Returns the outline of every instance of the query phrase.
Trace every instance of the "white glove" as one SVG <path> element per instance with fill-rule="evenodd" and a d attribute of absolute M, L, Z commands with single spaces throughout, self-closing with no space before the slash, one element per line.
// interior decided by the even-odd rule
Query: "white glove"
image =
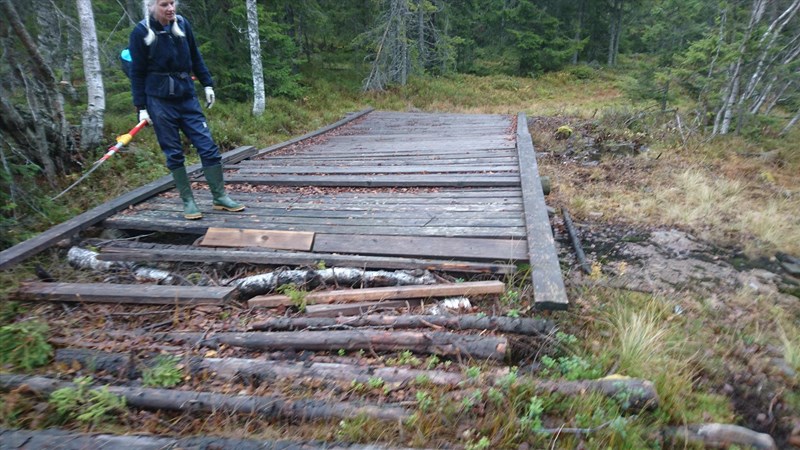
<path fill-rule="evenodd" d="M 141 122 L 142 120 L 146 120 L 148 124 L 148 125 L 152 125 L 152 121 L 146 109 L 140 109 L 138 115 L 138 122 Z"/>
<path fill-rule="evenodd" d="M 215 102 L 215 94 L 212 86 L 206 86 L 205 88 L 206 106 L 209 110 L 212 107 Z"/>

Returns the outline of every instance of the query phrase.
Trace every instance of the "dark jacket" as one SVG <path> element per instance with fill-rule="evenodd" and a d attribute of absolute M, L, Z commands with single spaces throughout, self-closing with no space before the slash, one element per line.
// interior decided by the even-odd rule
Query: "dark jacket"
<path fill-rule="evenodd" d="M 156 35 L 156 39 L 151 45 L 152 49 L 145 44 L 144 39 L 147 34 L 147 29 L 144 21 L 139 22 L 130 34 L 129 47 L 132 59 L 131 72 L 131 85 L 134 105 L 141 109 L 146 108 L 147 96 L 169 99 L 182 99 L 196 95 L 191 75 L 194 74 L 204 86 L 213 86 L 211 75 L 200 54 L 189 21 L 178 15 L 176 20 L 185 34 L 185 38 L 179 38 L 166 31 L 158 21 L 149 16 L 151 29 Z"/>

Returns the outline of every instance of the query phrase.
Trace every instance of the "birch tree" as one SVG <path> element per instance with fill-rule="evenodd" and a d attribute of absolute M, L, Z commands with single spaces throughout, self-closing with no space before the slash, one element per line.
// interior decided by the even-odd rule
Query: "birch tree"
<path fill-rule="evenodd" d="M 258 23 L 258 13 L 256 0 L 246 0 L 249 45 L 254 93 L 254 100 L 252 112 L 254 116 L 261 116 L 264 112 L 266 104 L 264 79 Z"/>
<path fill-rule="evenodd" d="M 87 149 L 97 147 L 102 143 L 105 106 L 105 95 L 101 68 L 100 64 L 95 23 L 91 0 L 77 0 L 77 7 L 81 31 L 84 74 L 86 82 L 88 98 L 87 109 L 82 119 L 81 134 L 81 149 Z"/>

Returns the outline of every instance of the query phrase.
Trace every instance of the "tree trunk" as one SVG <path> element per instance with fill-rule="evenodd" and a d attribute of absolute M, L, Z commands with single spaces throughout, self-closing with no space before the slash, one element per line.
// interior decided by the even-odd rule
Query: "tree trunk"
<path fill-rule="evenodd" d="M 798 110 L 798 111 L 782 130 L 779 135 L 782 136 L 786 135 L 789 131 L 800 119 L 800 110 Z"/>
<path fill-rule="evenodd" d="M 52 67 L 57 65 L 57 61 L 61 59 L 55 57 L 61 53 L 62 41 L 61 28 L 56 9 L 52 5 L 50 0 L 35 0 L 36 20 L 38 29 L 37 42 L 37 46 L 40 50 L 45 63 Z"/>
<path fill-rule="evenodd" d="M 614 0 L 612 6 L 610 21 L 610 28 L 609 32 L 610 36 L 609 42 L 608 61 L 608 66 L 615 66 L 619 49 L 619 40 L 621 36 L 623 9 L 623 0 Z"/>
<path fill-rule="evenodd" d="M 77 8 L 80 21 L 84 72 L 88 97 L 87 110 L 82 119 L 81 138 L 81 148 L 85 150 L 94 148 L 102 144 L 105 103 L 105 96 L 97 40 L 94 17 L 91 0 L 77 0 Z"/>
<path fill-rule="evenodd" d="M 577 19 L 575 33 L 573 40 L 576 46 L 576 49 L 572 56 L 571 60 L 571 64 L 575 65 L 578 63 L 579 53 L 581 53 L 577 49 L 578 44 L 581 39 L 586 2 L 585 0 L 578 1 Z"/>
<path fill-rule="evenodd" d="M 793 80 L 788 80 L 781 89 L 772 99 L 768 105 L 765 109 L 765 115 L 769 115 L 773 109 L 780 100 L 788 88 L 793 84 Z"/>
<path fill-rule="evenodd" d="M 749 39 L 763 15 L 765 4 L 765 0 L 754 0 L 751 12 L 750 20 L 739 47 L 737 59 L 732 65 L 728 84 L 723 97 L 723 103 L 718 114 L 713 134 L 719 134 L 724 135 L 729 132 L 734 110 L 739 94 L 745 54 L 747 50 Z"/>
<path fill-rule="evenodd" d="M 47 180 L 54 186 L 57 173 L 63 172 L 64 163 L 69 157 L 69 152 L 72 147 L 72 141 L 65 115 L 62 95 L 58 90 L 57 83 L 51 68 L 43 58 L 34 41 L 22 22 L 11 0 L 0 0 L 0 12 L 10 26 L 11 31 L 18 39 L 28 56 L 27 66 L 20 69 L 28 103 L 28 111 L 11 103 L 11 99 L 4 94 L 2 103 L 3 115 L 13 115 L 13 118 L 3 118 L 0 122 L 3 126 L 1 130 L 12 138 L 18 149 L 25 153 L 29 159 L 40 165 Z M 6 127 L 10 122 L 21 127 L 15 129 Z M 26 139 L 18 140 L 22 137 L 34 137 L 33 140 Z"/>
<path fill-rule="evenodd" d="M 254 116 L 261 116 L 264 112 L 266 103 L 263 70 L 258 23 L 258 14 L 256 0 L 247 0 L 246 4 L 248 25 L 248 32 L 254 94 L 254 102 L 252 112 Z"/>
<path fill-rule="evenodd" d="M 508 341 L 501 337 L 464 335 L 442 332 L 397 332 L 363 330 L 359 331 L 331 331 L 281 332 L 218 333 L 207 339 L 200 333 L 165 333 L 156 335 L 163 338 L 182 341 L 191 340 L 209 343 L 264 350 L 300 350 L 323 351 L 353 350 L 398 351 L 409 350 L 417 353 L 432 354 L 454 357 L 469 357 L 479 360 L 487 359 L 496 360 L 505 359 L 509 346 Z"/>
<path fill-rule="evenodd" d="M 228 395 L 193 391 L 183 391 L 168 389 L 133 388 L 117 386 L 107 386 L 108 392 L 125 398 L 126 405 L 149 410 L 167 410 L 187 412 L 224 412 L 299 420 L 332 419 L 346 419 L 361 415 L 381 420 L 401 420 L 409 417 L 409 412 L 404 408 L 393 406 L 361 405 L 350 402 L 333 402 L 317 400 L 290 400 L 277 396 Z M 61 388 L 75 387 L 74 383 L 66 382 L 39 376 L 0 375 L 0 389 L 7 391 L 19 388 L 24 385 L 32 392 L 42 395 L 48 395 Z"/>
<path fill-rule="evenodd" d="M 339 329 L 355 327 L 384 327 L 396 329 L 411 328 L 442 328 L 454 330 L 490 330 L 503 332 L 537 336 L 549 334 L 553 329 L 552 321 L 541 319 L 501 317 L 503 316 L 485 317 L 474 315 L 462 315 L 450 317 L 438 316 L 394 316 L 368 315 L 362 316 L 327 318 L 272 318 L 251 325 L 250 329 L 256 331 L 289 331 L 323 329 Z"/>

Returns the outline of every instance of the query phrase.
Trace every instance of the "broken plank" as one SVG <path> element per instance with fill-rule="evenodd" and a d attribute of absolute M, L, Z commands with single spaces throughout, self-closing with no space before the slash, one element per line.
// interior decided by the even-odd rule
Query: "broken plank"
<path fill-rule="evenodd" d="M 12 296 L 15 300 L 30 301 L 46 301 L 96 303 L 162 304 L 169 305 L 220 305 L 228 302 L 236 288 L 231 287 L 195 286 L 130 285 L 99 283 L 54 283 L 32 282 L 23 284 Z"/>
<path fill-rule="evenodd" d="M 550 223 L 532 141 L 527 125 L 527 120 L 524 113 L 520 113 L 518 117 L 517 144 L 519 154 L 520 170 L 527 235 L 528 252 L 530 259 L 532 281 L 533 285 L 534 303 L 537 308 L 561 310 L 566 309 L 568 305 L 567 295 L 555 246 L 555 242 Z"/>
<path fill-rule="evenodd" d="M 262 230 L 235 228 L 219 228 L 213 227 L 208 229 L 200 245 L 212 247 L 260 247 L 284 250 L 291 250 L 310 251 L 314 240 L 314 232 L 270 230 Z"/>
<path fill-rule="evenodd" d="M 394 286 L 388 287 L 325 291 L 307 293 L 304 298 L 307 304 L 347 303 L 365 301 L 378 301 L 383 300 L 459 296 L 502 294 L 505 290 L 505 284 L 500 281 L 479 281 L 475 282 L 414 286 Z M 249 307 L 267 307 L 288 306 L 292 305 L 291 297 L 284 295 L 253 296 L 248 302 Z"/>
<path fill-rule="evenodd" d="M 361 315 L 391 309 L 411 308 L 420 306 L 423 302 L 418 300 L 394 300 L 375 302 L 361 302 L 338 305 L 310 305 L 305 308 L 305 316 L 313 318 L 328 318 L 346 315 Z"/>

